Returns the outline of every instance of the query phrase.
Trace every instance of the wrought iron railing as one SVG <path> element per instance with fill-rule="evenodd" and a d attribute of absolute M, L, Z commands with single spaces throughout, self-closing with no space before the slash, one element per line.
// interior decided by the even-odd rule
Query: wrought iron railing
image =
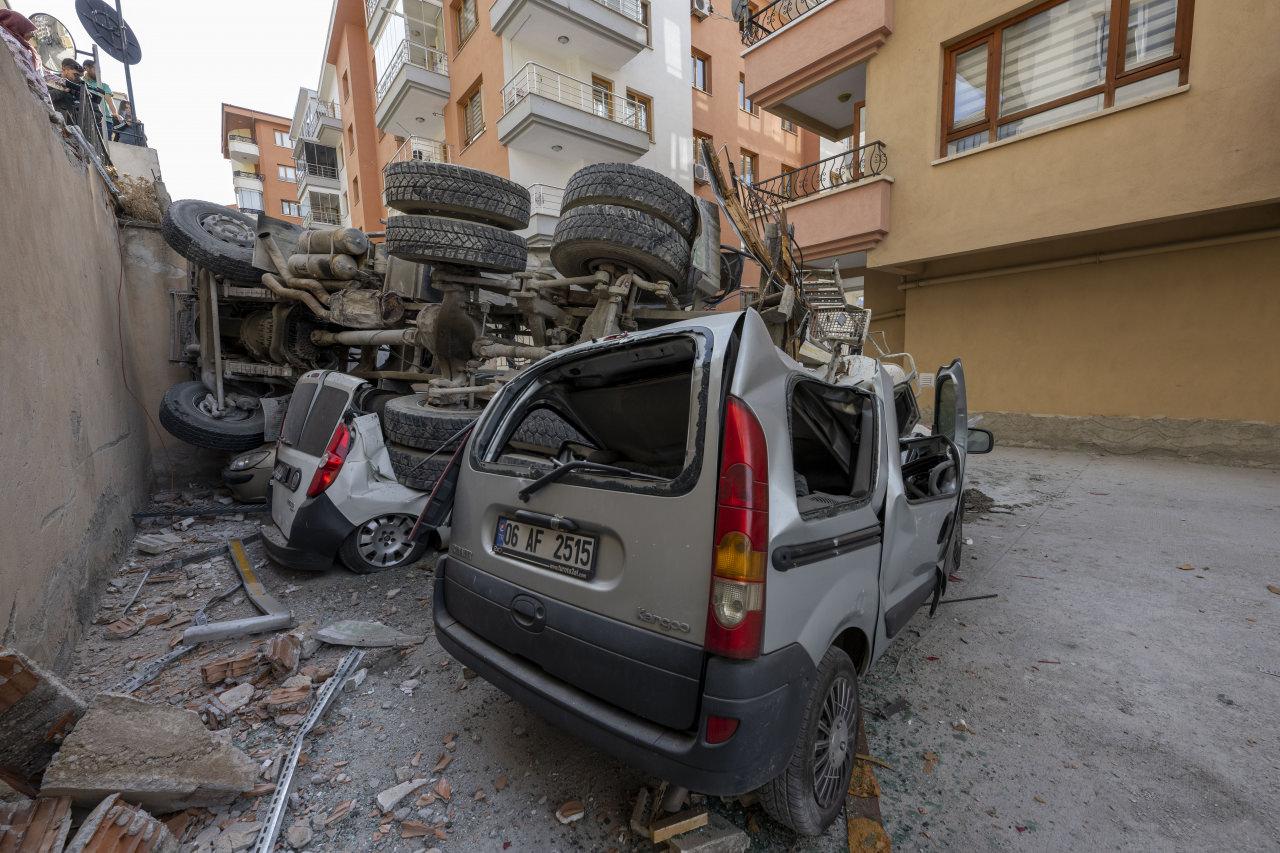
<path fill-rule="evenodd" d="M 833 0 L 775 0 L 753 15 L 740 21 L 741 41 L 746 46 L 753 45 L 815 8 Z M 747 5 L 743 4 L 742 9 L 748 9 Z"/>
<path fill-rule="evenodd" d="M 302 128 L 302 138 L 313 140 L 317 138 L 321 121 L 325 118 L 330 118 L 341 121 L 341 111 L 337 102 L 318 100 L 309 101 Z"/>
<path fill-rule="evenodd" d="M 378 7 L 383 0 L 365 0 L 366 16 L 366 21 L 371 20 Z"/>
<path fill-rule="evenodd" d="M 323 164 L 310 163 L 304 160 L 295 160 L 296 176 L 297 183 L 302 183 L 307 176 L 311 176 L 333 180 L 336 180 L 338 176 L 338 171 L 336 167 Z"/>
<path fill-rule="evenodd" d="M 650 125 L 646 105 L 632 99 L 616 95 L 606 89 L 551 70 L 530 61 L 502 88 L 504 115 L 530 95 L 537 95 L 632 128 L 647 132 Z"/>
<path fill-rule="evenodd" d="M 440 51 L 407 38 L 402 40 L 385 68 L 381 69 L 375 98 L 380 102 L 385 96 L 400 69 L 407 64 L 427 70 L 444 76 L 448 76 L 448 64 L 446 55 Z"/>
<path fill-rule="evenodd" d="M 256 145 L 256 141 L 253 136 L 245 132 L 239 131 L 233 131 L 228 134 L 228 142 L 238 141 Z"/>
<path fill-rule="evenodd" d="M 875 141 L 856 149 L 852 149 L 771 178 L 756 181 L 753 188 L 783 202 L 797 200 L 832 188 L 855 183 L 869 177 L 881 175 L 887 167 L 887 152 L 883 142 Z"/>
<path fill-rule="evenodd" d="M 553 216 L 560 216 L 564 189 L 559 187 L 541 184 L 533 184 L 528 187 L 531 200 L 531 214 L 539 214 Z"/>
<path fill-rule="evenodd" d="M 414 160 L 442 163 L 448 163 L 448 148 L 446 142 L 414 136 L 410 136 L 397 150 L 389 162 L 400 162 Z"/>
<path fill-rule="evenodd" d="M 233 177 L 255 179 L 261 181 L 262 177 L 259 173 L 255 172 L 240 170 L 233 170 Z"/>
<path fill-rule="evenodd" d="M 637 23 L 644 24 L 644 18 L 642 4 L 637 0 L 594 0 L 598 3 L 621 14 Z"/>

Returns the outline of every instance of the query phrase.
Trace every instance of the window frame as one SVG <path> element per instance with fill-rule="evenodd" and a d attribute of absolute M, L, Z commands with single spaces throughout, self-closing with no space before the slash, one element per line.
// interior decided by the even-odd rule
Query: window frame
<path fill-rule="evenodd" d="M 614 82 L 610 79 L 593 73 L 591 77 L 592 95 L 592 112 L 596 115 L 615 121 L 614 94 Z M 604 109 L 603 113 L 598 111 L 602 105 Z"/>
<path fill-rule="evenodd" d="M 709 95 L 712 94 L 712 77 L 711 73 L 712 65 L 710 56 L 695 49 L 691 49 L 691 83 L 693 89 Z M 703 80 L 705 88 L 697 85 L 696 63 L 702 62 L 703 72 Z"/>
<path fill-rule="evenodd" d="M 794 121 L 785 117 L 780 117 L 780 126 L 782 131 L 794 135 L 798 135 L 798 127 Z"/>
<path fill-rule="evenodd" d="M 644 108 L 644 112 L 646 127 L 651 144 L 656 142 L 656 137 L 654 129 L 654 120 L 653 97 L 628 87 L 625 90 L 625 96 L 627 100 L 632 101 Z"/>
<path fill-rule="evenodd" d="M 745 182 L 749 186 L 753 186 L 755 181 L 759 178 L 760 161 L 758 152 L 753 151 L 745 148 L 740 148 L 739 169 L 738 179 L 742 179 L 746 175 L 748 170 L 743 167 L 749 162 L 751 166 L 750 173 L 751 180 Z"/>
<path fill-rule="evenodd" d="M 281 216 L 289 216 L 300 219 L 302 215 L 301 210 L 302 205 L 300 201 L 282 200 L 281 201 Z"/>
<path fill-rule="evenodd" d="M 1131 0 L 1109 0 L 1108 44 L 1103 82 L 1005 116 L 999 116 L 1000 78 L 1003 33 L 1006 29 L 1069 0 L 1048 0 L 992 24 L 975 33 L 943 46 L 943 65 L 940 156 L 947 157 L 949 144 L 987 130 L 986 144 L 998 142 L 999 127 L 1079 101 L 1103 95 L 1103 110 L 1114 107 L 1117 88 L 1174 70 L 1179 70 L 1179 85 L 1185 85 L 1189 78 L 1190 46 L 1194 0 L 1176 0 L 1174 50 L 1171 56 L 1154 60 L 1132 69 L 1124 68 Z M 955 103 L 955 63 L 958 56 L 983 44 L 987 45 L 986 85 L 983 117 L 953 129 Z"/>
<path fill-rule="evenodd" d="M 461 137 L 463 141 L 463 148 L 469 146 L 481 137 L 486 130 L 482 95 L 482 83 L 478 83 L 460 99 Z M 468 109 L 475 103 L 478 116 L 478 124 L 475 133 L 471 135 L 468 134 Z"/>
<path fill-rule="evenodd" d="M 274 135 L 273 140 L 276 146 L 276 147 L 287 148 L 291 148 L 292 145 L 290 137 L 287 131 L 276 130 L 272 131 Z M 280 142 L 281 138 L 284 138 L 284 143 Z"/>
<path fill-rule="evenodd" d="M 475 0 L 459 0 L 453 5 L 454 17 L 454 22 L 457 32 L 458 41 L 455 54 L 460 51 L 466 45 L 470 38 L 479 28 L 479 3 Z M 472 26 L 468 29 L 464 27 L 464 13 L 469 2 L 471 4 L 473 21 Z"/>
<path fill-rule="evenodd" d="M 759 116 L 759 108 L 750 97 L 746 94 L 745 74 L 740 71 L 738 85 L 738 104 L 739 110 L 753 116 Z"/>

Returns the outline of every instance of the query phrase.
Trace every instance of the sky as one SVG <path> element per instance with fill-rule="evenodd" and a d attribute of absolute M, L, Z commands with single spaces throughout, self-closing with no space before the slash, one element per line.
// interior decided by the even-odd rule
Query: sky
<path fill-rule="evenodd" d="M 225 102 L 291 117 L 300 86 L 316 86 L 331 7 L 328 0 L 121 0 L 123 14 L 143 48 L 141 62 L 131 68 L 138 116 L 145 122 L 149 145 L 158 150 L 163 177 L 172 199 L 195 198 L 226 204 L 234 202 L 230 164 L 221 154 L 220 104 Z M 89 50 L 91 42 L 75 13 L 73 0 L 10 0 L 10 7 L 26 15 L 41 12 L 52 14 L 67 26 L 80 50 Z M 123 66 L 100 50 L 102 78 L 116 91 L 125 92 Z"/>

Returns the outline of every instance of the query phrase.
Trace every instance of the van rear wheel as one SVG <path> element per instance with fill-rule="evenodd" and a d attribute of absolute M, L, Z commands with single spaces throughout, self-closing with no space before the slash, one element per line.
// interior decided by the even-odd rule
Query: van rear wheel
<path fill-rule="evenodd" d="M 835 819 L 843 807 L 853 765 L 857 732 L 861 716 L 857 692 L 857 672 L 848 654 L 833 646 L 825 654 L 819 666 L 817 679 L 807 703 L 801 732 L 787 766 L 779 776 L 764 785 L 759 792 L 761 804 L 770 816 L 799 834 L 818 835 Z"/>
<path fill-rule="evenodd" d="M 369 520 L 355 529 L 339 547 L 339 556 L 344 565 L 357 574 L 369 574 L 407 565 L 419 559 L 427 548 L 426 542 L 415 542 L 408 538 L 415 521 L 413 517 L 405 515 L 388 515 Z"/>

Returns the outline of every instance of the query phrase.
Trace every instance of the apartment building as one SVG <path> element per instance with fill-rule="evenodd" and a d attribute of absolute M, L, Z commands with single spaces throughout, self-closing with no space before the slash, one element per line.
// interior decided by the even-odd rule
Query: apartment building
<path fill-rule="evenodd" d="M 230 161 L 237 208 L 254 216 L 262 210 L 272 216 L 301 223 L 298 190 L 294 175 L 293 146 L 290 135 L 290 121 L 284 117 L 223 103 L 221 107 L 221 145 L 224 158 Z"/>
<path fill-rule="evenodd" d="M 1268 0 L 1208 3 L 1185 0 L 916 0 L 804 0 L 756 8 L 742 30 L 747 93 L 755 103 L 823 136 L 828 156 L 756 182 L 785 208 L 810 261 L 840 259 L 842 270 L 865 278 L 866 302 L 891 348 L 912 351 L 926 372 L 955 352 L 965 358 L 970 407 L 1010 443 L 1143 449 L 1248 462 L 1253 452 L 1274 454 L 1280 431 L 1280 154 L 1275 93 L 1280 90 L 1280 6 Z"/>

